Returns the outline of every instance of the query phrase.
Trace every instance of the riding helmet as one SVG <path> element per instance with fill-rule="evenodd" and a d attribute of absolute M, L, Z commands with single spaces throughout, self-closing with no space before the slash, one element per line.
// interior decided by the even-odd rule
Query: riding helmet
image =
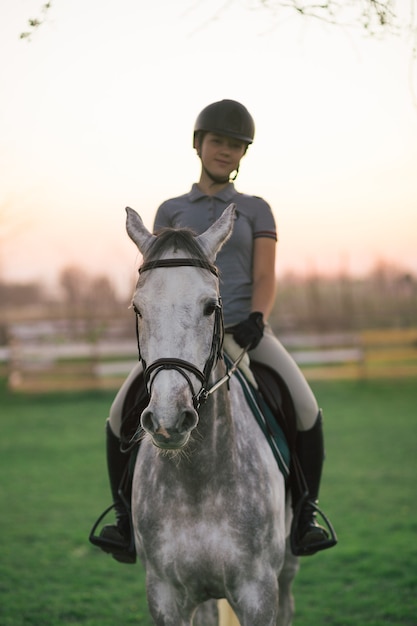
<path fill-rule="evenodd" d="M 194 128 L 194 134 L 193 147 L 196 148 L 196 137 L 199 132 L 211 132 L 240 140 L 248 144 L 252 143 L 254 138 L 255 128 L 254 120 L 246 108 L 238 102 L 233 100 L 224 99 L 209 105 L 202 110 L 198 116 Z"/>

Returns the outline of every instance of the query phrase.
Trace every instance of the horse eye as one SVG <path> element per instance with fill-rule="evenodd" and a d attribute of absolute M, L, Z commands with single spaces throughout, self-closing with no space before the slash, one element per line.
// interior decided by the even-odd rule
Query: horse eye
<path fill-rule="evenodd" d="M 216 310 L 216 306 L 217 306 L 216 302 L 211 301 L 207 303 L 204 308 L 204 315 L 207 316 L 211 316 L 214 312 Z"/>

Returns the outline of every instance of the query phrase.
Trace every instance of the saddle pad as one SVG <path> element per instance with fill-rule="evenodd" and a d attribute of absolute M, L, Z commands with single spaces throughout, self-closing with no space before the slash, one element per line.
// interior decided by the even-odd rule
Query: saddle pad
<path fill-rule="evenodd" d="M 271 448 L 280 470 L 286 482 L 289 478 L 290 456 L 289 446 L 283 431 L 261 394 L 248 382 L 242 372 L 237 369 L 234 374 L 238 380 L 243 390 L 246 399 L 250 407 L 257 422 L 265 436 Z M 232 364 L 231 362 L 225 354 L 225 360 L 229 368 Z"/>

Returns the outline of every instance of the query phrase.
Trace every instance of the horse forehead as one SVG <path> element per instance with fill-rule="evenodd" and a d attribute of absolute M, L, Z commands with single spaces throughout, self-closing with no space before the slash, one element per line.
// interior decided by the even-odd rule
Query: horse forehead
<path fill-rule="evenodd" d="M 150 271 L 146 281 L 142 285 L 138 285 L 139 291 L 144 294 L 147 290 L 151 294 L 159 293 L 167 302 L 175 303 L 176 302 L 195 301 L 205 295 L 214 295 L 217 293 L 216 288 L 216 279 L 205 269 L 184 266 L 175 268 L 156 268 Z"/>

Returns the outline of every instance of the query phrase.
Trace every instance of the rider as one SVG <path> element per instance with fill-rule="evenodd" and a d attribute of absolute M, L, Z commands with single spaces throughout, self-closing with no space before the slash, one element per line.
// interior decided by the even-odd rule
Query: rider
<path fill-rule="evenodd" d="M 254 121 L 245 107 L 234 100 L 223 100 L 206 106 L 198 116 L 195 124 L 193 145 L 201 161 L 201 172 L 199 182 L 194 184 L 188 193 L 164 202 L 157 211 L 154 227 L 155 232 L 164 227 L 190 227 L 198 234 L 208 228 L 231 202 L 237 204 L 237 216 L 232 235 L 218 255 L 216 260 L 221 276 L 220 288 L 223 304 L 226 331 L 232 333 L 235 342 L 243 348 L 250 346 L 250 358 L 268 366 L 278 373 L 290 392 L 295 410 L 297 427 L 296 450 L 309 495 L 302 500 L 300 487 L 292 487 L 293 507 L 299 504 L 295 531 L 297 554 L 308 555 L 334 545 L 326 529 L 317 523 L 316 511 L 324 454 L 322 415 L 311 389 L 295 362 L 275 336 L 267 322 L 275 297 L 275 252 L 277 239 L 275 221 L 269 205 L 261 198 L 237 192 L 232 181 L 236 179 L 241 161 L 254 137 Z M 118 524 L 105 526 L 100 534 L 101 547 L 122 562 L 134 562 L 135 557 L 130 528 L 130 515 L 119 494 L 119 485 L 128 461 L 127 455 L 120 452 L 120 432 L 123 404 L 131 384 L 137 378 L 141 365 L 137 364 L 123 384 L 112 405 L 107 423 L 107 454 L 110 482 Z"/>

